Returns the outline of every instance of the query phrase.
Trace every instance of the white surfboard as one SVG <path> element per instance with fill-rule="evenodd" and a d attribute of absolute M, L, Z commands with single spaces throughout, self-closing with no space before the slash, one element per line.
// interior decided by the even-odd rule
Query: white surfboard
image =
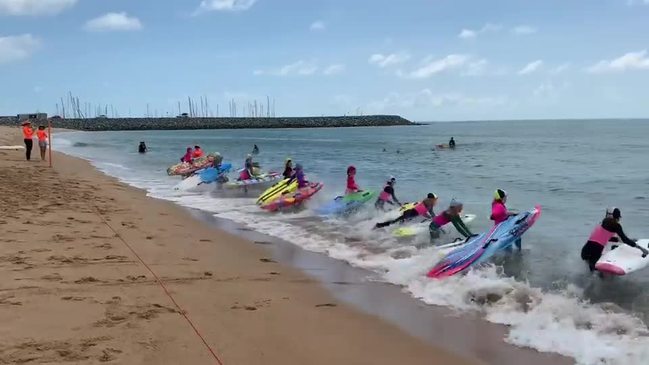
<path fill-rule="evenodd" d="M 643 258 L 642 253 L 639 249 L 629 246 L 623 243 L 614 243 L 618 247 L 612 250 L 613 244 L 609 242 L 607 250 L 604 254 L 598 261 L 595 266 L 596 269 L 601 272 L 614 275 L 625 275 L 644 268 L 649 265 L 649 256 Z M 636 244 L 645 248 L 649 248 L 649 239 L 639 239 Z"/>
<path fill-rule="evenodd" d="M 197 187 L 201 183 L 201 179 L 199 175 L 197 174 L 191 176 L 184 179 L 174 187 L 174 190 L 188 191 L 193 189 Z"/>
<path fill-rule="evenodd" d="M 18 150 L 25 149 L 25 147 L 24 146 L 16 145 L 13 145 L 9 146 L 0 146 L 0 150 Z"/>

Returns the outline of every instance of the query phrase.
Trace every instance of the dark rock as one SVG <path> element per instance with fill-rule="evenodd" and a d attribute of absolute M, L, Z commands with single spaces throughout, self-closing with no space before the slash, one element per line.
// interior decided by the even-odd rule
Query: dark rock
<path fill-rule="evenodd" d="M 52 127 L 78 130 L 95 131 L 128 130 L 176 130 L 199 129 L 234 129 L 257 128 L 317 128 L 340 127 L 383 126 L 408 125 L 417 125 L 397 115 L 370 115 L 366 116 L 309 117 L 248 118 L 241 117 L 237 118 L 189 118 L 185 117 L 163 118 L 108 118 L 104 117 L 83 119 L 52 119 Z M 18 126 L 20 122 L 17 117 L 0 117 L 0 125 Z M 36 121 L 34 127 L 46 121 Z"/>

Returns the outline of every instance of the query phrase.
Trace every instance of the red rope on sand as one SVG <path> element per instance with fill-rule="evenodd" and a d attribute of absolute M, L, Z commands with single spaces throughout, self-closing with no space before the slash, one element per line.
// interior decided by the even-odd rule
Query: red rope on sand
<path fill-rule="evenodd" d="M 104 223 L 124 244 L 137 258 L 153 276 L 165 293 L 168 296 L 180 313 L 186 320 L 211 354 L 218 365 L 223 365 L 223 363 L 217 354 L 211 347 L 188 316 L 186 311 L 182 309 L 168 290 L 160 278 L 156 274 L 139 255 L 124 239 L 108 222 L 101 214 L 98 210 L 96 206 L 92 205 L 96 213 Z"/>

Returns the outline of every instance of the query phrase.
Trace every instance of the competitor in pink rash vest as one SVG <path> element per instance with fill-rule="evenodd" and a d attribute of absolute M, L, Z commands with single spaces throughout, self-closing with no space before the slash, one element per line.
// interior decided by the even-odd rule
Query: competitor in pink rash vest
<path fill-rule="evenodd" d="M 454 199 L 453 199 L 450 204 L 448 209 L 444 211 L 440 214 L 434 217 L 429 226 L 429 231 L 431 240 L 438 239 L 442 231 L 442 227 L 451 222 L 458 232 L 466 238 L 472 236 L 473 234 L 464 223 L 461 218 L 463 207 L 463 203 Z"/>
<path fill-rule="evenodd" d="M 617 208 L 611 208 L 606 211 L 606 215 L 602 222 L 592 232 L 588 240 L 581 250 L 581 258 L 588 263 L 591 272 L 595 270 L 595 265 L 601 257 L 604 250 L 609 242 L 619 242 L 618 237 L 627 245 L 638 248 L 644 255 L 648 255 L 649 251 L 641 246 L 637 246 L 635 241 L 628 238 L 624 232 L 620 223 L 621 215 L 621 211 Z"/>
<path fill-rule="evenodd" d="M 494 199 L 492 202 L 492 209 L 490 219 L 493 220 L 495 225 L 497 225 L 505 221 L 511 216 L 518 214 L 508 210 L 506 206 L 507 198 L 508 197 L 507 192 L 501 189 L 497 189 L 494 193 Z M 521 239 L 519 238 L 515 241 L 515 245 L 520 251 L 521 247 Z"/>
<path fill-rule="evenodd" d="M 396 183 L 396 178 L 392 176 L 386 183 L 377 200 L 375 203 L 375 207 L 381 210 L 385 210 L 385 204 L 396 205 L 402 205 L 396 197 L 395 195 L 394 186 Z"/>
<path fill-rule="evenodd" d="M 356 170 L 355 166 L 349 166 L 347 169 L 347 181 L 345 195 L 350 194 L 362 191 L 358 186 L 355 181 Z"/>
<path fill-rule="evenodd" d="M 375 228 L 380 228 L 388 226 L 395 223 L 403 223 L 404 221 L 412 219 L 419 216 L 423 217 L 426 219 L 431 219 L 434 215 L 434 207 L 437 202 L 438 198 L 435 194 L 429 193 L 426 198 L 415 206 L 414 208 L 404 211 L 402 215 L 396 219 L 384 222 L 378 223 L 375 226 Z"/>

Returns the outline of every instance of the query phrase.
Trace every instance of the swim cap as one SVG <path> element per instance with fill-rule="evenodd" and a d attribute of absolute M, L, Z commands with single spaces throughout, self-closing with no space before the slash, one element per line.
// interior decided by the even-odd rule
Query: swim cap
<path fill-rule="evenodd" d="M 455 199 L 452 199 L 450 203 L 449 207 L 453 208 L 455 207 L 459 207 L 463 206 L 463 204 L 462 202 Z"/>
<path fill-rule="evenodd" d="M 436 194 L 432 193 L 428 193 L 427 196 L 428 199 L 436 199 L 438 198 Z"/>
<path fill-rule="evenodd" d="M 287 157 L 285 161 L 286 162 L 287 162 L 291 161 L 292 163 L 292 161 L 291 157 Z"/>
<path fill-rule="evenodd" d="M 390 177 L 387 181 L 388 184 L 395 184 L 396 182 L 396 178 L 394 176 L 390 176 Z"/>
<path fill-rule="evenodd" d="M 353 171 L 357 171 L 356 170 L 355 166 L 351 165 L 347 168 L 347 173 L 349 173 Z"/>
<path fill-rule="evenodd" d="M 499 200 L 501 200 L 507 196 L 507 195 L 506 191 L 499 189 L 497 189 L 494 193 L 494 199 Z"/>
<path fill-rule="evenodd" d="M 621 217 L 621 210 L 615 207 L 612 207 L 607 209 L 606 214 L 607 217 L 610 216 L 614 218 L 615 219 L 620 219 Z"/>
<path fill-rule="evenodd" d="M 252 154 L 247 154 L 247 158 L 252 158 Z"/>

